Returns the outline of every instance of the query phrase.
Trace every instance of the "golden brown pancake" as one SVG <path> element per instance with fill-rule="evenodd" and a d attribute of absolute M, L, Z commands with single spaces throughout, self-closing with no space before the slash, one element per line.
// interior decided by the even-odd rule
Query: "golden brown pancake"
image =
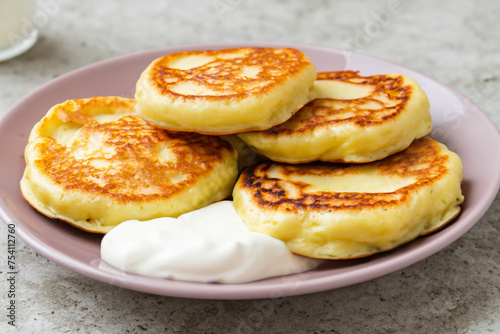
<path fill-rule="evenodd" d="M 60 219 L 87 231 L 105 233 L 123 221 L 131 219 L 145 220 L 166 216 L 175 217 L 183 213 L 199 208 L 229 196 L 237 176 L 237 154 L 230 144 L 217 137 L 190 133 L 175 133 L 160 129 L 143 120 L 135 112 L 136 100 L 114 97 L 96 97 L 88 99 L 67 101 L 53 107 L 43 119 L 33 127 L 25 152 L 26 168 L 21 183 L 22 192 L 27 201 L 40 212 L 50 217 Z"/>
<path fill-rule="evenodd" d="M 414 80 L 401 74 L 376 75 L 365 77 L 353 71 L 319 73 L 313 88 L 316 98 L 301 109 L 289 120 L 268 130 L 263 131 L 242 133 L 237 135 L 257 152 L 275 161 L 293 163 L 303 163 L 317 160 L 335 162 L 368 162 L 380 159 L 404 149 L 416 138 L 423 137 L 431 132 L 432 126 L 427 96 Z"/>
<path fill-rule="evenodd" d="M 144 70 L 136 85 L 136 98 L 138 102 L 138 112 L 141 117 L 162 128 L 179 131 L 189 131 L 208 134 L 230 134 L 243 131 L 267 129 L 288 119 L 301 107 L 312 99 L 311 88 L 316 76 L 315 67 L 303 53 L 295 49 L 255 48 L 246 48 L 200 51 L 188 51 L 170 54 L 155 60 Z"/>
<path fill-rule="evenodd" d="M 463 198 L 461 191 L 462 167 L 460 158 L 443 145 L 429 138 L 422 138 L 414 141 L 406 150 L 379 161 L 363 164 L 314 163 L 293 165 L 269 162 L 250 167 L 243 171 L 233 191 L 234 204 L 237 212 L 251 231 L 263 233 L 284 241 L 292 252 L 309 257 L 328 259 L 343 259 L 361 257 L 394 248 L 419 236 L 440 228 L 458 214 Z"/>

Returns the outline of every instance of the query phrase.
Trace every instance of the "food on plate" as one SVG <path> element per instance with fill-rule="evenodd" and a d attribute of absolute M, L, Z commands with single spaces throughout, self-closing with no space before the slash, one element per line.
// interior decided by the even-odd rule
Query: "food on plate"
<path fill-rule="evenodd" d="M 138 114 L 146 120 L 162 128 L 179 131 L 189 131 L 208 134 L 229 134 L 246 131 L 267 129 L 288 119 L 301 107 L 312 99 L 312 86 L 316 77 L 316 68 L 302 52 L 289 48 L 260 48 L 246 47 L 230 49 L 199 51 L 187 51 L 170 54 L 155 60 L 143 71 L 137 83 L 135 97 L 137 101 Z"/>
<path fill-rule="evenodd" d="M 241 133 L 237 135 L 257 152 L 275 161 L 291 163 L 303 163 L 317 160 L 335 162 L 369 162 L 383 158 L 407 148 L 413 140 L 429 134 L 433 128 L 430 115 L 428 98 L 417 82 L 407 76 L 399 74 L 376 75 L 365 77 L 354 71 L 319 72 L 313 88 L 316 98 L 303 107 L 288 121 L 264 131 Z"/>
<path fill-rule="evenodd" d="M 229 143 L 217 137 L 190 133 L 177 133 L 159 129 L 140 118 L 135 112 L 136 100 L 116 97 L 94 97 L 89 99 L 69 100 L 54 106 L 32 130 L 25 152 L 26 168 L 21 181 L 21 189 L 24 196 L 31 205 L 46 216 L 63 220 L 86 231 L 105 233 L 121 222 L 132 219 L 144 220 L 167 216 L 175 217 L 186 212 L 194 210 L 230 196 L 238 172 L 236 152 Z"/>
<path fill-rule="evenodd" d="M 176 218 L 159 218 L 147 221 L 132 220 L 124 222 L 105 235 L 101 243 L 101 257 L 103 261 L 123 271 L 148 276 L 200 282 L 235 283 L 242 283 L 270 277 L 296 273 L 311 269 L 318 265 L 320 261 L 292 254 L 283 242 L 260 233 L 250 232 L 237 215 L 231 201 L 221 201 L 201 209 L 184 214 Z"/>
<path fill-rule="evenodd" d="M 233 191 L 234 205 L 238 214 L 251 231 L 260 232 L 284 241 L 292 252 L 309 257 L 327 259 L 342 259 L 362 257 L 394 248 L 415 238 L 438 229 L 451 220 L 459 213 L 463 197 L 461 192 L 462 166 L 460 158 L 436 140 L 425 137 L 416 140 L 405 150 L 378 161 L 365 164 L 340 164 L 320 162 L 294 165 L 281 163 L 266 162 L 244 169 Z"/>
<path fill-rule="evenodd" d="M 389 250 L 440 228 L 457 216 L 464 198 L 461 191 L 462 165 L 460 158 L 443 144 L 426 137 L 433 129 L 427 96 L 417 82 L 402 74 L 361 75 L 356 71 L 318 72 L 303 52 L 289 48 L 242 47 L 230 49 L 176 52 L 156 59 L 142 72 L 136 84 L 135 99 L 109 96 L 70 100 L 55 105 L 32 129 L 25 151 L 26 168 L 20 183 L 23 196 L 36 210 L 49 217 L 59 219 L 86 231 L 105 234 L 101 244 L 101 256 L 104 262 L 124 271 L 142 275 L 203 282 L 240 283 L 313 269 L 324 259 L 334 260 L 358 258 Z"/>

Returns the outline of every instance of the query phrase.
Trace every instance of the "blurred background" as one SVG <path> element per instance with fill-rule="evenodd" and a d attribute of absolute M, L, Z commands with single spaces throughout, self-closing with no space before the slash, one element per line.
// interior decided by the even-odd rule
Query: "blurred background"
<path fill-rule="evenodd" d="M 378 57 L 404 65 L 441 81 L 469 98 L 500 127 L 500 2 L 493 0 L 468 1 L 464 0 L 309 0 L 209 0 L 205 1 L 129 0 L 41 0 L 34 22 L 39 29 L 39 40 L 30 50 L 16 58 L 0 63 L 0 111 L 2 115 L 27 94 L 52 79 L 83 66 L 114 57 L 170 46 L 220 42 L 272 42 L 315 45 Z M 33 332 L 130 333 L 134 332 L 203 333 L 231 333 L 236 332 L 276 333 L 500 333 L 500 247 L 494 246 L 500 238 L 499 224 L 500 200 L 498 195 L 492 207 L 478 224 L 462 238 L 434 256 L 403 270 L 362 284 L 327 292 L 270 301 L 204 301 L 155 296 L 126 290 L 89 279 L 59 266 L 38 255 L 21 242 L 16 246 L 20 265 L 18 327 L 4 329 L 24 333 Z M 0 315 L 0 331 L 7 324 Z M 61 287 L 48 293 L 47 286 Z M 6 227 L 1 224 L 0 234 L 5 235 Z"/>

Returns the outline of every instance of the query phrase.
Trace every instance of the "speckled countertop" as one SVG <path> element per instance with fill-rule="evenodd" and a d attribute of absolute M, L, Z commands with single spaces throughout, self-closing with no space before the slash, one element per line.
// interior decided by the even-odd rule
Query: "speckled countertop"
<path fill-rule="evenodd" d="M 153 0 L 147 1 L 41 0 L 46 20 L 39 19 L 40 39 L 32 49 L 20 57 L 0 64 L 0 111 L 3 115 L 18 101 L 33 90 L 54 78 L 77 68 L 105 59 L 167 46 L 216 42 L 268 42 L 296 43 L 346 49 L 399 63 L 426 74 L 452 87 L 475 102 L 499 128 L 500 124 L 500 19 L 500 2 L 493 0 L 468 1 L 464 0 L 395 0 L 373 1 L 368 0 L 306 1 L 299 0 L 259 1 L 239 0 L 179 1 Z M 500 198 L 498 194 L 491 207 L 480 221 L 460 239 L 431 257 L 397 272 L 357 285 L 309 295 L 283 298 L 272 304 L 255 301 L 194 300 L 151 295 L 108 285 L 75 273 L 44 258 L 20 241 L 16 249 L 20 271 L 17 277 L 17 319 L 15 328 L 7 324 L 8 288 L 4 273 L 0 274 L 0 333 L 41 333 L 231 333 L 252 331 L 262 333 L 500 333 Z M 0 272 L 6 269 L 7 239 L 0 239 Z M 8 229 L 1 223 L 0 234 L 5 237 Z M 242 328 L 241 323 L 253 324 Z"/>

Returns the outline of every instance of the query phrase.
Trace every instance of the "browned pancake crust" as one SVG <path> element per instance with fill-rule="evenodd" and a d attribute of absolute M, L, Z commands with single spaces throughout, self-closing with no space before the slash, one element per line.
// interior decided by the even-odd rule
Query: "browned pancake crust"
<path fill-rule="evenodd" d="M 131 103 L 135 105 L 134 100 L 91 99 L 89 100 L 75 100 L 61 105 L 58 110 L 60 118 L 67 122 L 81 124 L 83 143 L 76 143 L 71 147 L 65 146 L 50 138 L 40 143 L 39 150 L 43 153 L 35 163 L 51 180 L 65 189 L 103 195 L 119 202 L 140 202 L 151 201 L 158 198 L 167 198 L 185 189 L 211 171 L 214 165 L 221 161 L 223 152 L 233 152 L 231 145 L 217 137 L 206 136 L 192 133 L 178 133 L 165 131 L 149 124 L 136 115 L 127 115 L 117 121 L 100 124 L 84 111 L 94 107 L 98 104 L 108 104 L 116 106 L 120 103 L 129 108 Z M 109 167 L 103 168 L 94 166 L 92 159 L 75 159 L 74 152 L 78 150 L 79 144 L 84 145 L 91 143 L 94 134 L 105 135 L 105 146 L 113 148 L 114 153 L 97 159 L 109 161 Z M 158 161 L 157 150 L 164 144 L 170 147 L 175 157 L 169 161 Z M 180 182 L 173 182 L 172 170 L 183 178 Z"/>
<path fill-rule="evenodd" d="M 404 79 L 400 76 L 377 75 L 366 77 L 360 76 L 358 71 L 341 71 L 337 72 L 325 72 L 317 74 L 317 80 L 334 80 L 359 85 L 368 85 L 376 87 L 370 96 L 352 100 L 343 100 L 327 98 L 318 98 L 308 103 L 288 121 L 263 132 L 270 136 L 275 135 L 290 134 L 294 132 L 302 132 L 323 127 L 339 126 L 348 124 L 360 127 L 372 126 L 386 122 L 396 117 L 406 108 L 408 100 L 412 93 L 412 87 L 404 84 Z M 388 102 L 384 103 L 373 96 L 384 96 Z M 379 109 L 366 108 L 370 104 L 380 105 Z"/>
<path fill-rule="evenodd" d="M 267 172 L 273 165 L 280 165 L 280 173 L 284 174 L 329 176 L 333 175 L 338 176 L 356 173 L 355 169 L 361 165 L 354 165 L 327 163 L 315 163 L 296 165 L 278 164 L 270 162 L 258 164 L 243 171 L 240 177 L 241 187 L 249 189 L 256 204 L 267 209 L 273 208 L 283 212 L 300 209 L 324 211 L 335 210 L 357 210 L 365 208 L 383 207 L 387 208 L 398 206 L 408 200 L 410 194 L 437 181 L 446 175 L 448 171 L 445 164 L 449 156 L 439 154 L 440 149 L 434 140 L 427 138 L 422 138 L 414 141 L 412 145 L 406 150 L 379 161 L 370 164 L 379 174 L 403 178 L 413 177 L 416 182 L 392 192 L 381 193 L 318 192 L 314 193 L 307 193 L 302 190 L 310 185 L 300 182 L 286 181 L 268 177 Z M 290 198 L 287 189 L 294 188 L 298 194 Z"/>
<path fill-rule="evenodd" d="M 161 94 L 172 98 L 222 100 L 230 97 L 234 99 L 241 99 L 252 96 L 260 96 L 303 70 L 310 65 L 310 61 L 300 51 L 290 48 L 281 49 L 263 48 L 239 48 L 237 49 L 227 49 L 220 51 L 211 50 L 207 51 L 188 51 L 171 54 L 156 60 L 150 72 L 152 81 Z M 186 70 L 177 69 L 168 67 L 169 62 L 181 57 L 197 55 L 216 56 L 222 53 L 240 53 L 245 50 L 245 55 L 230 59 L 216 60 L 195 68 Z M 212 90 L 219 93 L 216 95 L 187 95 L 175 93 L 169 89 L 170 85 L 176 84 L 189 81 L 197 83 L 202 86 L 207 86 Z M 255 77 L 243 77 L 238 74 L 243 68 L 257 66 L 262 69 Z"/>

